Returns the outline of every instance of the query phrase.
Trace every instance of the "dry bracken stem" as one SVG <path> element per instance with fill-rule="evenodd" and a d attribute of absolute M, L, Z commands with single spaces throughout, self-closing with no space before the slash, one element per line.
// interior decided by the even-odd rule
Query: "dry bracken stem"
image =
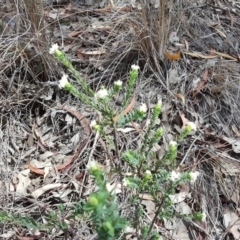
<path fill-rule="evenodd" d="M 163 57 L 163 50 L 165 39 L 164 31 L 165 29 L 165 0 L 158 0 L 160 1 L 159 14 L 159 25 L 160 23 L 159 29 L 160 27 L 159 32 L 159 37 L 160 47 L 159 51 L 160 57 Z"/>

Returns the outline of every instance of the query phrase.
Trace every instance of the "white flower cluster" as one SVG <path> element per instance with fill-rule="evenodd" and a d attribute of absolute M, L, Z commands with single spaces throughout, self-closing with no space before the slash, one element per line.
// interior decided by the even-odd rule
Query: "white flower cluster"
<path fill-rule="evenodd" d="M 115 80 L 114 85 L 118 87 L 122 87 L 122 81 L 120 80 L 117 81 L 116 82 Z"/>
<path fill-rule="evenodd" d="M 140 112 L 145 113 L 147 112 L 147 105 L 144 103 L 142 103 L 139 108 Z"/>
<path fill-rule="evenodd" d="M 105 89 L 101 89 L 95 94 L 95 98 L 98 99 L 103 99 L 107 97 L 108 95 L 108 91 Z"/>
<path fill-rule="evenodd" d="M 196 131 L 197 129 L 196 124 L 192 122 L 188 122 L 187 126 L 193 131 Z"/>
<path fill-rule="evenodd" d="M 99 170 L 100 169 L 98 163 L 95 161 L 93 160 L 89 162 L 87 166 L 87 169 L 92 172 L 96 170 Z"/>
<path fill-rule="evenodd" d="M 169 145 L 174 147 L 177 146 L 177 142 L 175 141 L 170 141 Z"/>
<path fill-rule="evenodd" d="M 132 70 L 134 70 L 138 71 L 140 68 L 138 65 L 133 64 L 131 67 Z"/>
<path fill-rule="evenodd" d="M 64 88 L 69 82 L 68 81 L 68 75 L 64 74 L 63 75 L 60 81 L 59 80 L 59 85 L 58 85 L 60 89 Z"/>
<path fill-rule="evenodd" d="M 49 51 L 50 54 L 54 54 L 58 49 L 59 51 L 59 47 L 58 44 L 53 44 Z"/>

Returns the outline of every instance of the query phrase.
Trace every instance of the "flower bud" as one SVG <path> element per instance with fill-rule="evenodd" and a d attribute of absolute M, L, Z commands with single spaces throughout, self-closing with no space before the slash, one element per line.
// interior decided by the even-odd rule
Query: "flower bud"
<path fill-rule="evenodd" d="M 95 120 L 94 120 L 92 121 L 91 121 L 90 125 L 91 129 L 96 130 L 94 131 L 99 131 L 100 129 L 100 124 L 99 126 Z"/>
<path fill-rule="evenodd" d="M 93 207 L 94 208 L 98 206 L 98 202 L 99 203 L 97 198 L 93 196 L 90 196 L 87 201 L 87 203 L 89 207 Z"/>
<path fill-rule="evenodd" d="M 147 181 L 151 179 L 152 178 L 152 174 L 151 171 L 147 170 L 146 171 L 144 176 L 144 180 Z"/>
<path fill-rule="evenodd" d="M 90 162 L 87 166 L 87 168 L 92 174 L 98 171 L 100 171 L 100 168 L 97 162 L 95 161 L 90 161 Z"/>
<path fill-rule="evenodd" d="M 186 131 L 188 132 L 192 131 L 196 131 L 196 127 L 195 123 L 191 122 L 188 122 L 188 123 L 185 128 Z"/>

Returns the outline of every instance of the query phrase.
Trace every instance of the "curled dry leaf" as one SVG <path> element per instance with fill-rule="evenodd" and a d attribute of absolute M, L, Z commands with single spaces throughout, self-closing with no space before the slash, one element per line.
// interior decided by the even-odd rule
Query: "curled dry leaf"
<path fill-rule="evenodd" d="M 182 100 L 183 105 L 185 105 L 185 98 L 182 94 L 178 93 L 176 94 L 174 94 L 174 96 Z"/>
<path fill-rule="evenodd" d="M 53 189 L 58 188 L 64 188 L 68 186 L 67 184 L 57 183 L 53 183 L 55 184 L 49 184 L 42 187 L 32 192 L 31 195 L 33 197 L 36 199 L 46 192 Z"/>
<path fill-rule="evenodd" d="M 188 123 L 190 121 L 186 118 L 184 113 L 180 112 L 179 114 L 181 118 L 183 124 L 182 128 L 184 128 Z"/>
<path fill-rule="evenodd" d="M 33 166 L 29 163 L 27 164 L 29 169 L 31 170 L 29 171 L 36 173 L 37 174 L 44 175 L 45 172 L 44 169 L 40 169 Z"/>

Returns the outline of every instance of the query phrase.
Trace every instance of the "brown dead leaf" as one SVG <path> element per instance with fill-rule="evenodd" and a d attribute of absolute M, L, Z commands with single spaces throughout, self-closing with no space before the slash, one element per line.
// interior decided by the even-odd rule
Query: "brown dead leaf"
<path fill-rule="evenodd" d="M 83 32 L 84 31 L 74 31 L 70 33 L 66 36 L 71 37 L 75 37 L 79 35 L 79 34 Z"/>
<path fill-rule="evenodd" d="M 77 55 L 78 59 L 83 60 L 84 58 L 84 56 L 82 52 L 82 51 L 81 47 L 77 52 Z"/>
<path fill-rule="evenodd" d="M 185 98 L 182 94 L 178 93 L 176 94 L 174 94 L 174 96 L 182 100 L 183 105 L 185 105 Z"/>
<path fill-rule="evenodd" d="M 44 175 L 45 171 L 42 169 L 41 169 L 34 167 L 29 163 L 27 163 L 28 167 L 31 171 L 32 172 L 33 172 L 37 174 Z"/>
<path fill-rule="evenodd" d="M 62 164 L 57 166 L 56 169 L 58 170 L 62 170 L 68 167 L 73 161 L 73 157 L 70 157 L 67 161 Z"/>
<path fill-rule="evenodd" d="M 79 173 L 75 175 L 75 179 L 78 181 L 79 181 L 83 178 L 84 174 L 84 172 L 79 172 Z"/>
<path fill-rule="evenodd" d="M 179 113 L 179 114 L 181 118 L 183 124 L 182 128 L 184 128 L 190 121 L 186 118 L 184 113 L 180 112 Z"/>

